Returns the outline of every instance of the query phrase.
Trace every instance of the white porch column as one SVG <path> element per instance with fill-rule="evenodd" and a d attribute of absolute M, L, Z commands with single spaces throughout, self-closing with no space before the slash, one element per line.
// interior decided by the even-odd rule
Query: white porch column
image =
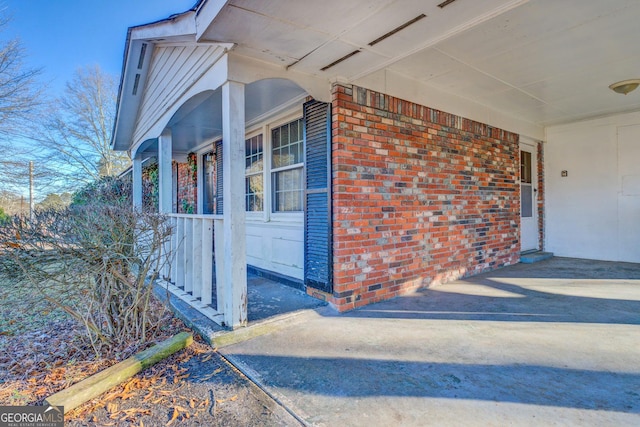
<path fill-rule="evenodd" d="M 224 205 L 223 210 L 224 260 L 224 283 L 219 285 L 224 285 L 224 318 L 227 325 L 233 328 L 247 324 L 246 244 L 245 213 L 245 106 L 244 84 L 228 81 L 222 85 L 223 169 L 223 195 Z"/>
<path fill-rule="evenodd" d="M 159 184 L 159 213 L 172 213 L 173 204 L 172 203 L 173 185 L 172 180 L 172 142 L 171 131 L 167 128 L 158 139 L 158 152 Z"/>
<path fill-rule="evenodd" d="M 142 160 L 139 156 L 135 156 L 132 161 L 132 192 L 133 206 L 134 210 L 142 210 L 143 202 L 143 195 L 142 188 L 143 184 L 142 179 Z"/>

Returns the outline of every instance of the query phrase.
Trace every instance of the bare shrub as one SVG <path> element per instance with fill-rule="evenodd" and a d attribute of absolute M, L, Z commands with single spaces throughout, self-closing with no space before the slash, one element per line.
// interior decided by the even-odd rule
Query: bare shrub
<path fill-rule="evenodd" d="M 162 253 L 163 246 L 170 236 L 170 227 L 166 218 L 157 214 L 132 210 L 126 185 L 110 178 L 93 185 L 88 191 L 77 193 L 74 205 L 63 211 L 45 210 L 36 212 L 32 221 L 27 221 L 16 218 L 0 230 L 0 247 L 5 253 L 6 264 L 18 267 L 25 286 L 32 286 L 37 297 L 44 298 L 65 311 L 85 327 L 87 336 L 96 353 L 114 348 L 123 348 L 135 343 L 142 343 L 150 337 L 163 319 L 164 312 L 154 300 L 153 283 L 166 260 Z"/>

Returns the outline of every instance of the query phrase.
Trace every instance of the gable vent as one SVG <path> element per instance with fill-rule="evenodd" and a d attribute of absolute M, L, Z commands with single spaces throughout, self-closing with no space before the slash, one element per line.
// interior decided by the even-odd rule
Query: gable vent
<path fill-rule="evenodd" d="M 142 69 L 144 62 L 145 55 L 147 46 L 147 43 L 143 43 L 141 48 L 140 53 L 139 59 L 137 67 L 138 69 Z"/>
<path fill-rule="evenodd" d="M 356 50 L 342 57 L 328 65 L 322 68 L 321 67 L 321 71 L 325 71 L 330 68 L 331 68 L 340 63 L 361 52 L 361 50 Z"/>
<path fill-rule="evenodd" d="M 133 96 L 137 95 L 138 87 L 139 85 L 140 75 L 139 73 L 135 75 L 134 85 L 133 87 L 132 94 Z"/>
<path fill-rule="evenodd" d="M 438 8 L 443 8 L 447 6 L 457 0 L 446 0 L 436 6 L 440 7 Z"/>
<path fill-rule="evenodd" d="M 411 25 L 421 20 L 427 16 L 425 14 L 421 14 L 409 21 L 399 26 L 378 38 L 368 44 L 369 46 L 373 46 L 378 43 L 388 38 Z"/>

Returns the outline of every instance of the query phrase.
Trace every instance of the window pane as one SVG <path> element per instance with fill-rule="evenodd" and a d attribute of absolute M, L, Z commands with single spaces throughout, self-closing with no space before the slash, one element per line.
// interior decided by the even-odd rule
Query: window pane
<path fill-rule="evenodd" d="M 521 184 L 521 216 L 524 218 L 529 218 L 533 216 L 533 196 L 532 185 L 528 184 Z"/>
<path fill-rule="evenodd" d="M 526 183 L 532 183 L 532 157 L 530 152 L 520 151 L 521 180 L 521 182 Z"/>
<path fill-rule="evenodd" d="M 272 162 L 273 168 L 278 168 L 302 163 L 303 159 L 302 119 L 300 119 L 276 129 L 272 130 Z"/>
<path fill-rule="evenodd" d="M 245 175 L 247 175 L 245 188 L 246 206 L 247 211 L 263 211 L 263 177 L 262 173 L 263 169 L 262 135 L 258 135 L 245 141 L 245 149 L 246 163 Z"/>
<path fill-rule="evenodd" d="M 215 155 L 211 152 L 203 155 L 203 180 L 204 184 L 203 191 L 203 214 L 211 214 L 214 212 L 214 208 L 216 192 L 216 182 L 215 178 L 216 168 L 216 160 Z"/>
<path fill-rule="evenodd" d="M 289 142 L 298 141 L 301 139 L 298 136 L 298 134 L 299 122 L 297 121 L 290 123 L 289 130 Z"/>
<path fill-rule="evenodd" d="M 274 211 L 279 212 L 302 211 L 302 168 L 297 168 L 273 173 L 274 189 Z"/>
<path fill-rule="evenodd" d="M 251 174 L 263 171 L 262 152 L 262 135 L 258 135 L 245 141 L 245 153 L 246 159 L 245 163 L 246 167 L 245 174 Z"/>
<path fill-rule="evenodd" d="M 262 174 L 258 174 L 253 176 L 247 177 L 245 181 L 246 185 L 246 211 L 263 211 L 263 178 Z"/>

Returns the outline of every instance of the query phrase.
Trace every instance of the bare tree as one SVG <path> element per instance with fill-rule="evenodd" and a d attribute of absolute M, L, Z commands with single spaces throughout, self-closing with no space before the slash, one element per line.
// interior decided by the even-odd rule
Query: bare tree
<path fill-rule="evenodd" d="M 30 119 L 33 112 L 40 104 L 42 90 L 38 85 L 36 81 L 37 76 L 41 73 L 41 69 L 26 67 L 24 61 L 26 53 L 18 37 L 13 39 L 0 41 L 0 134 L 4 137 L 15 134 L 25 124 L 25 120 Z M 2 16 L 0 20 L 0 35 L 9 22 L 9 18 Z"/>
<path fill-rule="evenodd" d="M 0 175 L 2 179 L 0 183 L 3 189 L 14 191 L 23 184 L 28 186 L 28 157 L 32 149 L 28 144 L 20 144 L 21 140 L 37 120 L 35 119 L 42 104 L 44 87 L 37 79 L 42 70 L 38 68 L 30 68 L 25 65 L 26 52 L 18 38 L 5 39 L 1 37 L 10 19 L 5 14 L 5 10 L 0 10 L 0 151 L 3 155 L 0 159 Z"/>
<path fill-rule="evenodd" d="M 114 77 L 102 71 L 100 67 L 96 65 L 91 67 L 80 68 L 66 86 L 65 93 L 50 108 L 47 115 L 49 119 L 41 136 L 35 136 L 46 150 L 42 154 L 49 160 L 57 164 L 58 172 L 66 182 L 78 184 L 90 182 L 105 176 L 115 176 L 129 166 L 130 160 L 127 154 L 111 150 L 110 143 L 114 124 L 117 87 Z"/>
<path fill-rule="evenodd" d="M 0 189 L 23 193 L 29 182 L 28 161 L 35 161 L 34 175 L 37 194 L 57 193 L 73 189 L 104 176 L 114 176 L 127 168 L 130 162 L 127 154 L 109 149 L 115 116 L 117 85 L 114 77 L 102 71 L 99 66 L 80 68 L 66 86 L 64 93 L 57 99 L 46 98 L 45 86 L 37 81 L 42 69 L 28 69 L 23 62 L 26 54 L 17 38 L 5 41 L 0 38 L 0 151 L 3 155 L 0 159 Z M 4 16 L 4 11 L 0 9 L 0 37 L 8 21 Z"/>

